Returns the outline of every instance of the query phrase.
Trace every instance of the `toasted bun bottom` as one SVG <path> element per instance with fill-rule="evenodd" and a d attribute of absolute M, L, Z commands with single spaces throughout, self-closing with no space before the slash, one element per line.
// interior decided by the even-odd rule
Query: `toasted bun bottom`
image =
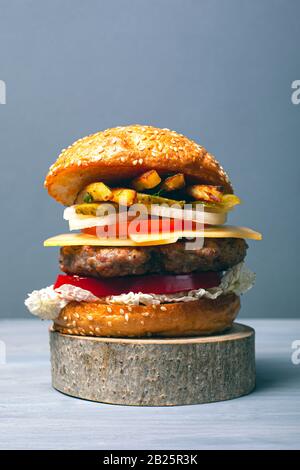
<path fill-rule="evenodd" d="M 131 337 L 156 336 L 184 336 L 207 335 L 223 331 L 231 326 L 240 308 L 240 298 L 234 294 L 227 294 L 219 297 L 215 300 L 203 299 L 187 302 L 145 306 L 113 305 L 104 304 L 99 302 L 72 302 L 62 309 L 59 316 L 54 323 L 54 330 L 64 334 L 91 336 Z"/>

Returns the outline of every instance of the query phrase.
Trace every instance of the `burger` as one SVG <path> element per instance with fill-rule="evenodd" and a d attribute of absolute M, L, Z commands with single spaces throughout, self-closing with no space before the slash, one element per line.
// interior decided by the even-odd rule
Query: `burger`
<path fill-rule="evenodd" d="M 48 247 L 60 247 L 59 263 L 61 271 L 53 285 L 30 293 L 25 303 L 31 313 L 43 319 L 53 320 L 53 329 L 63 334 L 74 335 L 112 337 L 183 336 L 210 335 L 230 328 L 240 309 L 240 295 L 253 286 L 255 276 L 244 264 L 247 248 L 246 239 L 261 240 L 261 234 L 248 228 L 226 225 L 227 216 L 240 202 L 225 171 L 213 156 L 202 146 L 174 131 L 139 124 L 108 129 L 80 139 L 63 151 L 49 170 L 45 182 L 49 195 L 65 206 L 64 219 L 69 223 L 69 233 L 48 238 L 43 244 Z"/>

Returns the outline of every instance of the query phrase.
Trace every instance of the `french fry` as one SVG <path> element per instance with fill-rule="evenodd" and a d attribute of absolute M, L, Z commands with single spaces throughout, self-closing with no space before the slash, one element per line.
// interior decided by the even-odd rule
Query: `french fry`
<path fill-rule="evenodd" d="M 195 199 L 207 202 L 216 203 L 221 203 L 222 201 L 223 194 L 220 188 L 220 187 L 215 186 L 211 185 L 193 185 L 188 187 L 187 188 L 187 193 Z"/>
<path fill-rule="evenodd" d="M 150 170 L 137 177 L 132 181 L 132 185 L 135 190 L 137 191 L 141 191 L 145 189 L 151 189 L 157 186 L 161 181 L 161 179 L 156 170 Z"/>
<path fill-rule="evenodd" d="M 170 191 L 182 189 L 185 185 L 185 181 L 184 174 L 180 173 L 179 173 L 166 178 L 161 187 L 164 191 L 168 192 Z"/>
<path fill-rule="evenodd" d="M 110 200 L 120 205 L 126 206 L 130 206 L 135 203 L 137 194 L 135 190 L 131 189 L 121 188 L 115 188 L 111 190 L 112 194 L 112 196 Z"/>
<path fill-rule="evenodd" d="M 78 195 L 76 201 L 77 204 L 86 203 L 99 202 L 106 201 L 110 200 L 112 196 L 112 192 L 108 186 L 101 182 L 95 182 L 97 183 L 92 183 L 86 186 Z"/>

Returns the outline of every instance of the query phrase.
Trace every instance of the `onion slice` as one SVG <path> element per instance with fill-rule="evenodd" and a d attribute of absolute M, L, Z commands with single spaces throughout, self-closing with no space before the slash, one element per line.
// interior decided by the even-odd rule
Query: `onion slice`
<path fill-rule="evenodd" d="M 223 212 L 219 213 L 200 210 L 175 208 L 157 205 L 153 205 L 151 208 L 151 213 L 149 210 L 149 215 L 163 217 L 173 219 L 179 219 L 197 222 L 209 225 L 223 225 L 227 220 L 227 213 Z M 101 217 L 86 215 L 76 214 L 74 206 L 72 206 L 65 209 L 64 214 L 64 219 L 68 221 L 70 230 L 80 230 L 85 228 L 110 225 L 114 224 L 116 221 L 116 214 L 111 214 Z"/>

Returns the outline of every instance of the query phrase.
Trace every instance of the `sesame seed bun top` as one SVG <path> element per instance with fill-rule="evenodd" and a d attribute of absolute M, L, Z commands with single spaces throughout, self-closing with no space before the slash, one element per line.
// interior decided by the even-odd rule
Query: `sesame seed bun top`
<path fill-rule="evenodd" d="M 150 169 L 156 169 L 160 175 L 176 172 L 184 172 L 187 182 L 210 184 L 223 186 L 226 193 L 233 193 L 232 186 L 226 173 L 213 156 L 207 152 L 205 148 L 184 136 L 168 129 L 161 129 L 148 126 L 134 125 L 108 129 L 88 136 L 78 140 L 66 149 L 62 151 L 57 160 L 50 168 L 45 181 L 45 186 L 51 196 L 64 205 L 72 205 L 81 189 L 90 182 L 102 181 L 108 184 L 120 184 Z"/>

